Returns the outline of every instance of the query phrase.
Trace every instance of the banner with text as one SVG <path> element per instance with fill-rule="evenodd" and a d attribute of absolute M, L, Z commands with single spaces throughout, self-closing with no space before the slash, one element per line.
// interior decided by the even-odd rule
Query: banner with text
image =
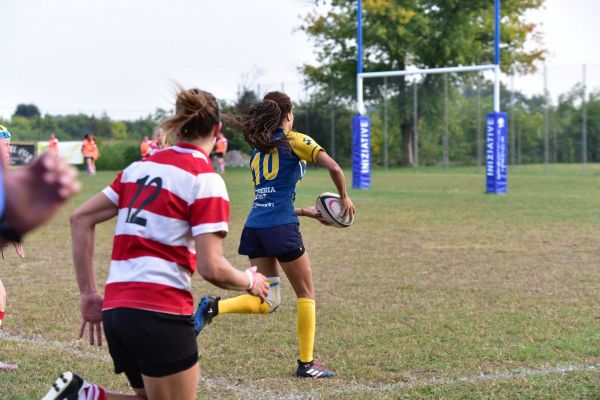
<path fill-rule="evenodd" d="M 506 113 L 501 113 L 493 112 L 487 114 L 486 121 L 486 192 L 490 194 L 507 194 L 507 142 L 507 131 L 508 119 Z"/>
<path fill-rule="evenodd" d="M 34 144 L 28 144 L 12 143 L 9 145 L 10 151 L 10 165 L 14 165 L 19 166 L 25 165 L 29 163 L 34 159 L 35 155 L 35 148 Z"/>
<path fill-rule="evenodd" d="M 370 119 L 366 116 L 357 115 L 353 117 L 352 126 L 352 150 L 353 148 L 352 163 L 353 172 L 352 179 L 352 187 L 355 189 L 369 189 L 370 185 L 370 157 L 371 151 L 370 146 Z"/>

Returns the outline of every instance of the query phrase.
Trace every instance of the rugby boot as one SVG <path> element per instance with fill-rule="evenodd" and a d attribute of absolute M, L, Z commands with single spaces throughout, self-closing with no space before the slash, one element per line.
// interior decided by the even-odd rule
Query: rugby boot
<path fill-rule="evenodd" d="M 200 333 L 205 326 L 211 323 L 213 318 L 218 315 L 218 304 L 220 297 L 207 296 L 203 296 L 200 301 L 197 309 L 194 314 L 194 318 L 196 335 Z"/>
<path fill-rule="evenodd" d="M 69 371 L 68 371 L 61 374 L 52 385 L 52 387 L 42 400 L 80 400 L 80 394 L 83 399 L 85 395 L 84 391 L 86 386 L 89 386 L 86 381 L 77 375 Z"/>
<path fill-rule="evenodd" d="M 325 369 L 319 362 L 314 360 L 310 362 L 303 362 L 298 359 L 298 367 L 296 372 L 296 376 L 300 378 L 330 378 L 334 376 L 333 372 Z"/>

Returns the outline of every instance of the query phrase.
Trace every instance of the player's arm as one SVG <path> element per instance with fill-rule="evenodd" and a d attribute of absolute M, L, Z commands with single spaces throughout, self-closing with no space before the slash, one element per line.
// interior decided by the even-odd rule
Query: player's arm
<path fill-rule="evenodd" d="M 343 218 L 350 217 L 350 219 L 354 218 L 355 208 L 347 192 L 345 177 L 343 171 L 336 161 L 332 158 L 324 151 L 319 151 L 316 157 L 316 163 L 328 170 L 331 178 L 338 191 L 342 205 L 342 209 L 340 215 Z"/>
<path fill-rule="evenodd" d="M 256 267 L 241 271 L 233 267 L 225 257 L 223 252 L 222 243 L 222 236 L 217 233 L 208 233 L 195 236 L 195 244 L 197 256 L 197 267 L 198 271 L 203 278 L 214 285 L 225 289 L 242 291 L 245 290 L 254 295 L 259 297 L 264 300 L 267 296 L 269 292 L 269 284 L 264 276 L 256 271 Z"/>
<path fill-rule="evenodd" d="M 321 213 L 317 210 L 315 206 L 308 206 L 310 207 L 295 208 L 294 211 L 297 216 L 302 217 L 306 217 L 313 218 L 318 220 L 323 224 L 328 226 L 332 225 L 322 217 Z"/>
<path fill-rule="evenodd" d="M 80 307 L 82 315 L 82 322 L 79 333 L 79 338 L 83 336 L 87 324 L 89 323 L 89 341 L 91 345 L 101 345 L 101 322 L 102 318 L 101 309 L 103 298 L 99 292 L 93 266 L 93 255 L 95 236 L 95 225 L 116 216 L 118 212 L 118 207 L 101 192 L 86 202 L 73 212 L 70 219 L 72 242 L 72 251 L 77 283 L 80 291 Z"/>

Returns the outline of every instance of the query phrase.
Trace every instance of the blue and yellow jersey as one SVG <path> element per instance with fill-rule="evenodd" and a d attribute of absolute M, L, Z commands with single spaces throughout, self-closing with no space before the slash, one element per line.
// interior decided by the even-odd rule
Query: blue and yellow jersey
<path fill-rule="evenodd" d="M 294 212 L 294 204 L 296 184 L 304 176 L 307 161 L 315 163 L 317 155 L 323 149 L 310 137 L 301 133 L 290 131 L 285 132 L 281 129 L 276 132 L 275 138 L 286 135 L 289 141 L 279 148 L 269 153 L 265 153 L 254 149 L 250 162 L 250 167 L 255 190 L 255 198 L 252 208 L 244 226 L 252 228 L 264 228 L 300 222 Z"/>

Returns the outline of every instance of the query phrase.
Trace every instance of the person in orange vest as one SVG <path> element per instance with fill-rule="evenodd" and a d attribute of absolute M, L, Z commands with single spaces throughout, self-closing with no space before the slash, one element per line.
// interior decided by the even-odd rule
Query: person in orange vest
<path fill-rule="evenodd" d="M 95 175 L 95 168 L 94 157 L 97 156 L 97 149 L 95 141 L 92 135 L 86 134 L 83 141 L 81 151 L 83 155 L 87 173 L 89 176 Z"/>
<path fill-rule="evenodd" d="M 93 144 L 92 163 L 93 171 L 95 175 L 96 172 L 96 162 L 100 156 L 100 154 L 96 143 L 96 139 L 95 136 L 91 135 L 91 137 Z"/>
<path fill-rule="evenodd" d="M 140 145 L 140 149 L 141 159 L 144 160 L 148 155 L 148 154 L 150 147 L 150 143 L 151 143 L 148 137 L 149 136 L 144 136 L 142 141 Z"/>
<path fill-rule="evenodd" d="M 225 165 L 224 156 L 227 151 L 228 142 L 225 136 L 220 132 L 216 140 L 214 156 L 216 160 L 218 172 L 222 175 L 225 171 Z"/>
<path fill-rule="evenodd" d="M 50 151 L 57 155 L 58 156 L 60 152 L 58 147 L 59 141 L 54 133 L 51 133 L 51 135 L 48 144 L 49 151 Z"/>

